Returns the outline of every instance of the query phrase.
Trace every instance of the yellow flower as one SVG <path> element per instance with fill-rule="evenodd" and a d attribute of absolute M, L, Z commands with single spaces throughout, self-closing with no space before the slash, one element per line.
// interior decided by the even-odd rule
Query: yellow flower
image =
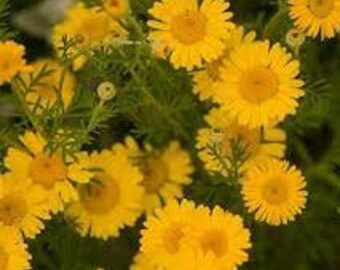
<path fill-rule="evenodd" d="M 32 63 L 33 73 L 23 73 L 21 76 L 24 82 L 30 91 L 27 91 L 19 84 L 15 86 L 18 87 L 25 93 L 25 99 L 31 109 L 36 108 L 36 113 L 41 113 L 45 109 L 53 107 L 58 100 L 60 95 L 63 108 L 67 109 L 70 105 L 73 99 L 75 93 L 76 83 L 75 78 L 61 63 L 56 60 L 50 59 L 43 59 Z M 34 79 L 40 76 L 42 77 L 34 87 L 30 87 L 32 74 Z M 36 105 L 39 101 L 39 106 Z M 40 75 L 45 74 L 45 76 Z"/>
<path fill-rule="evenodd" d="M 126 156 L 115 155 L 110 151 L 104 149 L 101 153 L 94 152 L 89 157 L 89 165 L 88 170 L 93 171 L 93 176 L 89 184 L 80 186 L 78 190 L 80 200 L 70 204 L 66 211 L 67 215 L 76 222 L 78 230 L 82 236 L 88 235 L 99 238 L 106 239 L 111 236 L 119 236 L 119 230 L 127 226 L 132 226 L 142 213 L 141 202 L 143 191 L 142 187 L 139 185 L 143 177 L 138 170 L 132 166 Z"/>
<path fill-rule="evenodd" d="M 205 100 L 211 98 L 214 100 L 214 98 L 216 87 L 216 82 L 220 82 L 221 78 L 220 70 L 223 66 L 224 61 L 227 59 L 232 51 L 243 44 L 248 44 L 254 41 L 257 33 L 253 32 L 245 33 L 244 27 L 240 26 L 230 31 L 230 35 L 225 41 L 225 47 L 223 55 L 216 60 L 210 63 L 207 63 L 206 67 L 203 70 L 195 72 L 193 79 L 195 84 L 193 90 L 195 94 L 198 94 L 200 100 Z"/>
<path fill-rule="evenodd" d="M 21 236 L 19 234 L 7 227 L 0 225 L 0 270 L 27 270 L 31 269 L 30 265 L 31 255 L 28 253 L 26 244 L 22 240 Z"/>
<path fill-rule="evenodd" d="M 28 131 L 20 138 L 21 141 L 27 149 L 27 151 L 21 149 L 9 148 L 5 161 L 7 168 L 19 174 L 23 177 L 28 177 L 32 179 L 33 183 L 43 188 L 48 194 L 48 199 L 47 203 L 50 210 L 54 213 L 63 210 L 64 204 L 77 199 L 78 197 L 72 182 L 78 180 L 69 178 L 69 164 L 65 163 L 60 152 L 49 153 L 45 150 L 46 144 L 45 140 L 40 135 L 30 131 Z"/>
<path fill-rule="evenodd" d="M 130 10 L 129 0 L 103 0 L 103 3 L 104 7 L 109 14 L 114 17 L 117 18 L 123 17 L 129 14 Z"/>
<path fill-rule="evenodd" d="M 309 36 L 314 37 L 314 38 L 320 34 L 321 35 L 321 39 L 334 37 L 336 33 L 340 32 L 340 0 L 289 0 L 290 10 L 290 15 L 294 21 L 296 27 L 305 32 Z"/>
<path fill-rule="evenodd" d="M 307 192 L 305 191 L 306 183 L 300 171 L 293 166 L 290 167 L 288 163 L 284 161 L 280 161 L 272 159 L 268 159 L 266 162 L 254 165 L 252 168 L 249 168 L 244 181 L 242 191 L 245 203 L 249 212 L 255 212 L 255 220 L 264 221 L 271 225 L 277 226 L 282 224 L 286 224 L 290 221 L 294 220 L 296 215 L 300 213 L 305 206 L 307 197 Z"/>
<path fill-rule="evenodd" d="M 227 176 L 226 165 L 230 164 L 229 158 L 232 158 L 232 154 L 233 144 L 237 143 L 245 152 L 247 158 L 245 168 L 254 163 L 260 163 L 269 157 L 282 158 L 285 150 L 285 132 L 278 128 L 272 127 L 262 128 L 250 128 L 240 125 L 235 121 L 231 119 L 228 113 L 222 108 L 214 109 L 206 116 L 206 120 L 210 127 L 211 128 L 203 128 L 198 131 L 197 142 L 196 148 L 199 150 L 198 156 L 204 163 L 206 170 L 221 173 Z"/>
<path fill-rule="evenodd" d="M 251 247 L 249 230 L 244 227 L 242 218 L 229 212 L 224 210 L 217 205 L 206 218 L 201 220 L 196 220 L 195 225 L 191 232 L 191 237 L 193 242 L 196 242 L 196 248 L 200 251 L 196 253 L 207 258 L 212 257 L 214 261 L 214 268 L 210 269 L 222 270 L 227 269 L 235 269 L 247 261 L 249 256 L 246 251 Z"/>
<path fill-rule="evenodd" d="M 229 3 L 222 0 L 204 0 L 200 5 L 198 0 L 165 0 L 155 3 L 148 13 L 154 18 L 147 23 L 152 29 L 149 35 L 149 40 L 156 43 L 167 46 L 170 52 L 170 62 L 177 68 L 184 67 L 190 70 L 196 67 L 201 67 L 204 61 L 209 62 L 217 59 L 223 52 L 225 46 L 224 41 L 229 35 L 229 31 L 234 25 L 228 20 L 232 17 L 232 13 L 226 11 L 229 7 Z"/>
<path fill-rule="evenodd" d="M 250 240 L 250 231 L 243 227 L 243 222 L 241 218 L 217 207 L 210 211 L 208 207 L 200 206 L 195 207 L 194 203 L 185 200 L 180 203 L 172 201 L 162 209 L 157 209 L 154 216 L 150 215 L 145 223 L 145 229 L 142 230 L 141 246 L 139 258 L 147 266 L 154 266 L 158 269 L 169 270 L 173 269 L 184 270 L 229 270 L 234 269 L 248 260 L 248 255 L 245 251 L 251 247 Z"/>
<path fill-rule="evenodd" d="M 126 36 L 126 32 L 119 23 L 114 20 L 105 12 L 96 7 L 94 8 L 87 8 L 81 3 L 79 3 L 68 11 L 65 21 L 55 26 L 53 33 L 53 44 L 60 56 L 62 52 L 59 47 L 63 47 L 63 40 L 65 36 L 70 40 L 71 38 L 76 44 L 69 49 L 68 53 L 68 57 L 74 58 L 76 56 L 73 62 L 73 66 L 76 71 L 82 68 L 87 61 L 87 56 L 91 48 L 95 46 L 108 44 L 118 40 Z M 87 53 L 83 50 L 88 50 Z"/>
<path fill-rule="evenodd" d="M 46 207 L 47 193 L 44 189 L 36 185 L 33 185 L 31 180 L 24 175 L 16 173 L 8 173 L 4 175 L 0 175 L 0 222 L 1 226 L 9 227 L 18 232 L 20 232 L 26 237 L 33 238 L 38 234 L 39 234 L 44 227 L 43 220 L 50 219 L 49 209 Z"/>
<path fill-rule="evenodd" d="M 157 208 L 154 215 L 150 215 L 144 224 L 145 228 L 141 232 L 142 236 L 141 241 L 141 246 L 140 251 L 149 258 L 151 264 L 161 268 L 168 269 L 168 267 L 173 265 L 181 251 L 184 245 L 186 245 L 185 240 L 190 229 L 191 222 L 203 222 L 199 217 L 206 215 L 207 209 L 201 208 L 196 209 L 194 203 L 184 200 L 180 204 L 175 201 L 170 201 L 165 208 Z"/>
<path fill-rule="evenodd" d="M 304 85 L 303 81 L 296 78 L 299 74 L 299 62 L 296 60 L 292 60 L 292 56 L 283 49 L 278 43 L 271 47 L 268 41 L 263 41 L 243 45 L 235 49 L 230 55 L 230 59 L 225 62 L 225 68 L 222 68 L 221 73 L 222 80 L 216 93 L 218 100 L 229 112 L 232 118 L 235 118 L 240 124 L 251 128 L 255 128 L 263 126 L 268 126 L 281 121 L 289 114 L 294 114 L 298 105 L 297 98 L 302 97 L 304 93 L 300 88 Z"/>
<path fill-rule="evenodd" d="M 182 198 L 183 196 L 182 186 L 190 184 L 192 180 L 189 176 L 193 171 L 189 154 L 183 150 L 181 148 L 178 142 L 171 142 L 167 149 L 166 149 L 161 153 L 156 153 L 148 144 L 144 153 L 130 136 L 126 140 L 126 145 L 116 145 L 113 149 L 114 152 L 129 156 L 130 160 L 137 166 L 138 166 L 143 174 L 143 180 L 141 183 L 145 190 L 143 198 L 143 205 L 146 211 L 150 212 L 162 205 L 162 203 L 177 198 Z"/>
<path fill-rule="evenodd" d="M 138 253 L 134 258 L 134 262 L 130 268 L 130 270 L 161 270 L 154 265 L 152 265 L 152 264 L 149 257 L 144 254 L 140 253 Z"/>
<path fill-rule="evenodd" d="M 25 46 L 18 44 L 13 41 L 5 41 L 0 43 L 0 86 L 6 82 L 10 82 L 19 72 L 27 72 L 31 71 L 31 67 L 26 64 L 24 57 L 25 51 Z"/>

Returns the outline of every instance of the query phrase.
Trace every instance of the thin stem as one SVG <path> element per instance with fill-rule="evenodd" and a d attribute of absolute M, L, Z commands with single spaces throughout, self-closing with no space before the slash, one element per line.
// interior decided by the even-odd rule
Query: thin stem
<path fill-rule="evenodd" d="M 40 126 L 39 123 L 27 105 L 27 103 L 19 88 L 19 86 L 17 87 L 13 86 L 15 87 L 12 87 L 13 91 L 19 99 L 21 103 L 25 113 L 28 118 L 35 129 L 41 134 L 43 134 L 43 130 Z M 14 80 L 13 81 L 14 85 L 18 83 L 19 84 L 20 83 L 26 92 L 29 92 L 30 90 L 27 86 L 23 79 L 19 76 L 16 76 Z"/>

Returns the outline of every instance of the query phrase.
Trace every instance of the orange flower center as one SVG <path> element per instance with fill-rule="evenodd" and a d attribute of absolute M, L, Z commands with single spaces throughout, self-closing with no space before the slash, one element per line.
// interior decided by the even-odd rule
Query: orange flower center
<path fill-rule="evenodd" d="M 335 1 L 333 0 L 309 0 L 309 2 L 308 6 L 311 12 L 317 17 L 321 19 L 323 19 L 327 17 L 331 14 L 335 7 Z"/>
<path fill-rule="evenodd" d="M 276 75 L 273 71 L 268 68 L 259 67 L 248 71 L 245 73 L 241 79 L 240 92 L 242 98 L 250 103 L 259 104 L 268 100 L 275 96 L 279 90 L 278 85 L 278 80 Z"/>
<path fill-rule="evenodd" d="M 80 199 L 82 204 L 86 210 L 90 213 L 97 215 L 105 215 L 117 206 L 119 202 L 120 198 L 120 189 L 119 185 L 114 178 L 104 172 L 102 172 L 97 174 L 95 178 L 99 182 L 89 186 L 82 186 L 80 189 Z"/>
<path fill-rule="evenodd" d="M 171 22 L 171 31 L 175 39 L 182 43 L 186 45 L 191 45 L 203 40 L 206 34 L 206 24 L 207 20 L 204 14 L 200 12 L 190 11 L 189 10 L 184 13 L 174 17 Z"/>
<path fill-rule="evenodd" d="M 0 246 L 0 269 L 2 270 L 6 270 L 8 265 L 9 260 L 9 256 L 6 251 L 2 248 Z"/>
<path fill-rule="evenodd" d="M 288 187 L 284 180 L 280 177 L 273 177 L 268 179 L 265 183 L 262 188 L 262 196 L 266 202 L 267 201 L 270 204 L 275 205 L 279 205 L 286 202 L 288 198 Z"/>
<path fill-rule="evenodd" d="M 119 1 L 117 0 L 110 0 L 109 2 L 109 6 L 114 7 L 118 7 L 119 5 Z"/>
<path fill-rule="evenodd" d="M 173 254 L 177 253 L 179 250 L 180 242 L 184 235 L 182 231 L 181 226 L 177 225 L 179 226 L 174 226 L 173 228 L 169 228 L 165 233 L 163 237 L 163 241 L 165 248 L 168 253 Z"/>
<path fill-rule="evenodd" d="M 28 208 L 25 200 L 18 194 L 9 194 L 11 195 L 7 195 L 0 199 L 0 221 L 4 223 L 5 225 L 10 226 L 14 225 L 21 221 L 21 219 L 25 217 L 28 211 Z M 1 254 L 0 252 L 0 266 L 1 264 Z M 0 269 L 4 269 L 2 268 L 0 267 Z"/>
<path fill-rule="evenodd" d="M 228 240 L 225 234 L 221 231 L 212 229 L 204 233 L 204 234 L 200 241 L 202 249 L 203 249 L 205 253 L 211 252 L 218 258 L 222 256 L 227 252 L 228 248 Z"/>
<path fill-rule="evenodd" d="M 44 77 L 40 83 L 34 89 L 39 96 L 40 98 L 41 96 L 42 100 L 46 100 L 50 105 L 54 104 L 57 99 L 57 95 L 55 87 L 57 87 L 56 80 L 54 77 L 54 74 L 50 74 L 49 76 Z"/>
<path fill-rule="evenodd" d="M 54 154 L 50 156 L 42 153 L 37 155 L 31 163 L 29 169 L 29 174 L 35 183 L 43 186 L 44 188 L 49 189 L 53 188 L 56 182 L 61 181 L 67 178 L 67 168 L 62 159 L 60 155 Z"/>
<path fill-rule="evenodd" d="M 239 140 L 240 145 L 246 152 L 249 157 L 250 158 L 256 155 L 260 150 L 260 143 L 261 139 L 259 130 L 253 129 L 249 129 L 238 125 L 234 123 L 228 129 L 222 132 L 222 137 L 221 146 L 223 155 L 230 157 L 232 156 L 233 144 Z"/>
<path fill-rule="evenodd" d="M 76 35 L 78 41 L 83 41 L 79 43 L 90 42 L 99 42 L 104 40 L 110 32 L 109 30 L 110 24 L 109 17 L 108 17 L 103 13 L 98 13 L 95 15 L 93 15 L 85 19 L 79 27 L 79 28 L 78 32 L 83 34 L 80 34 Z"/>
<path fill-rule="evenodd" d="M 160 159 L 149 158 L 142 167 L 144 178 L 142 182 L 142 184 L 147 192 L 150 193 L 154 193 L 159 192 L 160 189 L 166 184 L 168 177 L 168 169 L 166 163 Z"/>

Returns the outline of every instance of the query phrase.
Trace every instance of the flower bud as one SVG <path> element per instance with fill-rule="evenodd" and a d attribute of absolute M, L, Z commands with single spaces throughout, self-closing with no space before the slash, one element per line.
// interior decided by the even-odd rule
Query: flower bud
<path fill-rule="evenodd" d="M 98 86 L 97 91 L 99 98 L 104 101 L 108 101 L 114 98 L 117 92 L 115 87 L 113 83 L 106 81 L 108 82 L 103 82 Z"/>
<path fill-rule="evenodd" d="M 304 43 L 306 38 L 305 34 L 298 30 L 299 29 L 294 28 L 290 30 L 289 30 L 286 35 L 286 42 L 290 47 L 294 48 L 298 48 Z"/>

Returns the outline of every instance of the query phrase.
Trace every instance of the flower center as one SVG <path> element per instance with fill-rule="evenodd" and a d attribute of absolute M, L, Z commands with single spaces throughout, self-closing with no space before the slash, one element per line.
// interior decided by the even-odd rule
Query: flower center
<path fill-rule="evenodd" d="M 231 128 L 222 132 L 222 136 L 221 147 L 223 155 L 227 157 L 231 157 L 232 156 L 234 144 L 238 143 L 246 152 L 249 157 L 253 157 L 259 152 L 260 144 L 260 132 L 255 129 L 249 129 L 238 125 L 234 123 L 229 127 Z"/>
<path fill-rule="evenodd" d="M 179 249 L 180 242 L 184 235 L 181 229 L 181 225 L 180 227 L 179 225 L 172 228 L 169 228 L 165 233 L 163 237 L 163 241 L 165 248 L 166 249 L 168 253 L 173 254 L 177 253 Z"/>
<path fill-rule="evenodd" d="M 86 210 L 90 213 L 97 215 L 105 215 L 117 206 L 119 202 L 120 198 L 120 190 L 119 185 L 114 178 L 112 178 L 108 173 L 102 172 L 97 174 L 95 178 L 99 182 L 89 186 L 82 186 L 80 189 L 80 199 L 82 204 Z"/>
<path fill-rule="evenodd" d="M 188 10 L 184 13 L 174 17 L 172 20 L 170 28 L 173 35 L 178 41 L 186 45 L 191 45 L 200 41 L 204 39 L 206 32 L 206 17 L 202 13 Z"/>
<path fill-rule="evenodd" d="M 275 96 L 278 91 L 278 81 L 277 77 L 273 71 L 268 68 L 259 67 L 245 73 L 241 81 L 240 89 L 240 93 L 243 99 L 251 103 L 258 104 L 266 101 Z"/>
<path fill-rule="evenodd" d="M 114 7 L 118 7 L 119 5 L 119 1 L 117 0 L 110 0 L 109 2 L 109 6 Z"/>
<path fill-rule="evenodd" d="M 288 188 L 285 182 L 286 181 L 283 181 L 281 177 L 272 177 L 274 178 L 269 178 L 265 184 L 263 186 L 262 191 L 262 195 L 265 200 L 270 204 L 275 205 L 279 205 L 287 201 L 288 197 Z"/>
<path fill-rule="evenodd" d="M 168 170 L 167 166 L 164 161 L 160 159 L 150 158 L 145 163 L 142 168 L 144 177 L 142 184 L 147 192 L 150 193 L 155 193 L 159 191 L 166 183 L 167 182 Z"/>
<path fill-rule="evenodd" d="M 83 21 L 78 32 L 81 33 L 84 40 L 86 39 L 87 42 L 99 42 L 104 40 L 107 36 L 109 32 L 110 23 L 109 18 L 106 17 L 105 14 L 101 14 L 92 15 L 92 16 Z"/>
<path fill-rule="evenodd" d="M 10 70 L 12 66 L 10 60 L 12 59 L 8 59 L 4 58 L 0 63 L 0 70 L 5 71 L 9 70 L 9 68 Z"/>
<path fill-rule="evenodd" d="M 321 19 L 323 19 L 329 16 L 334 9 L 335 7 L 335 1 L 333 0 L 309 0 L 309 4 L 308 6 L 311 12 L 317 17 Z"/>
<path fill-rule="evenodd" d="M 5 225 L 10 226 L 17 224 L 22 218 L 26 216 L 28 209 L 26 202 L 19 194 L 10 194 L 12 195 L 7 195 L 0 199 L 0 221 L 4 223 Z M 0 266 L 1 264 L 1 260 L 2 256 L 0 251 Z M 0 269 L 4 269 L 2 268 L 0 267 Z"/>
<path fill-rule="evenodd" d="M 200 241 L 201 245 L 202 248 L 205 253 L 211 252 L 218 258 L 222 256 L 227 252 L 228 248 L 228 241 L 226 236 L 222 231 L 218 230 L 210 230 L 206 232 L 205 232 L 203 236 Z"/>
<path fill-rule="evenodd" d="M 53 188 L 56 182 L 61 181 L 67 178 L 67 169 L 60 155 L 56 154 L 50 156 L 42 153 L 37 155 L 31 163 L 29 169 L 29 175 L 37 185 L 38 184 L 42 185 L 44 188 L 49 189 Z"/>
<path fill-rule="evenodd" d="M 53 77 L 55 75 L 51 74 L 50 76 L 44 78 L 42 82 L 37 86 L 34 89 L 39 96 L 44 100 L 45 100 L 51 104 L 55 103 L 56 99 L 57 101 L 57 96 L 56 92 L 54 88 L 55 87 L 55 83 Z"/>
<path fill-rule="evenodd" d="M 2 270 L 6 270 L 8 265 L 9 260 L 9 256 L 6 251 L 2 248 L 0 246 L 0 269 Z"/>

